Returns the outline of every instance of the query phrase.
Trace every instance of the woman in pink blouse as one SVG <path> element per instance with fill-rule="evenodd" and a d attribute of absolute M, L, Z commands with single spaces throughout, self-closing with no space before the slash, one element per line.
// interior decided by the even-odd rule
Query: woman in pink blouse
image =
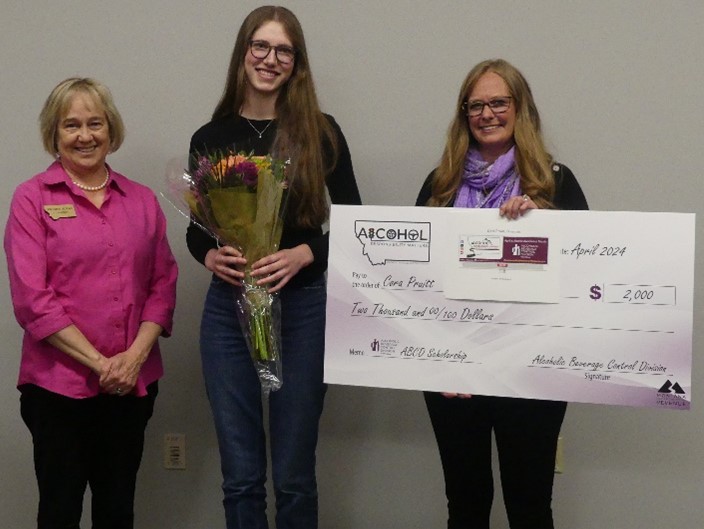
<path fill-rule="evenodd" d="M 132 528 L 135 483 L 142 453 L 145 427 L 150 417 L 163 370 L 157 338 L 170 335 L 174 310 L 177 267 L 167 240 L 165 218 L 152 191 L 112 170 L 105 162 L 107 154 L 118 150 L 124 137 L 124 126 L 107 88 L 93 79 L 70 78 L 57 85 L 48 97 L 39 118 L 44 148 L 57 159 L 46 170 L 20 185 L 14 193 L 4 239 L 14 312 L 24 332 L 18 387 L 21 392 L 21 415 L 33 437 L 35 470 L 39 489 L 38 528 L 79 528 L 85 487 L 91 485 L 93 529 Z"/>

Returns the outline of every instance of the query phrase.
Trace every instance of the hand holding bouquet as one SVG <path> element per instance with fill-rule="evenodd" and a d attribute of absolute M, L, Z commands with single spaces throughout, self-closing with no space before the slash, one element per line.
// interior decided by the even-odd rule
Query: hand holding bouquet
<path fill-rule="evenodd" d="M 189 164 L 190 170 L 167 175 L 171 195 L 187 208 L 187 213 L 193 221 L 221 244 L 236 247 L 247 259 L 243 286 L 235 292 L 239 320 L 265 393 L 281 388 L 280 328 L 280 301 L 277 294 L 269 294 L 266 287 L 256 285 L 256 278 L 251 276 L 251 264 L 277 251 L 280 242 L 288 193 L 287 163 L 268 156 L 255 156 L 243 153 L 216 151 L 192 156 Z"/>

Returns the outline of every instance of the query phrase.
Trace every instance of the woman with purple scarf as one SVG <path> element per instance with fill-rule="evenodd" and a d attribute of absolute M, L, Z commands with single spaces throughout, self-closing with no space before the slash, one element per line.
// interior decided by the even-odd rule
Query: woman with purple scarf
<path fill-rule="evenodd" d="M 541 132 L 540 118 L 528 83 L 520 72 L 508 62 L 499 59 L 481 62 L 469 72 L 460 90 L 455 116 L 449 128 L 447 141 L 439 166 L 427 177 L 415 205 L 484 208 L 498 208 L 498 214 L 516 220 L 530 209 L 543 208 L 579 210 L 588 208 L 585 197 L 571 170 L 555 161 L 545 148 Z M 509 524 L 512 529 L 553 529 L 551 502 L 557 441 L 567 404 L 562 402 L 461 394 L 444 394 L 425 392 L 425 399 L 438 445 L 444 473 L 449 514 L 448 529 L 488 529 L 493 495 L 491 436 L 493 430 L 497 446 L 502 488 Z"/>

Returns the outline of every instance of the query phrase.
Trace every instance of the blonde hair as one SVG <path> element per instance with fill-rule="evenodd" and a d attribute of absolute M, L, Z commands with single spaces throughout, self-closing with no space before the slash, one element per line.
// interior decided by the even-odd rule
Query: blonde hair
<path fill-rule="evenodd" d="M 68 78 L 57 85 L 52 91 L 46 100 L 39 117 L 40 132 L 44 149 L 54 157 L 58 153 L 57 138 L 58 126 L 61 119 L 66 115 L 75 95 L 79 93 L 88 94 L 105 114 L 108 126 L 110 141 L 110 151 L 114 152 L 118 150 L 124 140 L 125 132 L 123 121 L 115 105 L 109 89 L 101 83 L 91 78 Z"/>
<path fill-rule="evenodd" d="M 252 35 L 265 23 L 272 21 L 280 23 L 296 51 L 292 74 L 286 83 L 281 87 L 276 104 L 277 134 L 272 151 L 291 157 L 290 170 L 293 176 L 291 191 L 292 200 L 288 217 L 299 226 L 312 228 L 320 226 L 328 216 L 328 206 L 324 179 L 337 163 L 338 141 L 336 132 L 320 110 L 314 86 L 302 28 L 296 16 L 288 9 L 278 6 L 262 6 L 251 12 L 242 23 L 235 41 L 223 94 L 213 113 L 213 119 L 239 112 L 245 98 L 247 82 L 244 64 Z M 323 146 L 331 148 L 332 156 L 325 157 Z"/>
<path fill-rule="evenodd" d="M 506 83 L 515 106 L 516 120 L 514 130 L 515 158 L 522 192 L 528 194 L 540 208 L 552 208 L 555 191 L 555 183 L 551 168 L 552 157 L 546 150 L 542 136 L 540 117 L 528 83 L 520 71 L 503 59 L 481 61 L 470 71 L 462 84 L 457 102 L 455 116 L 448 129 L 447 140 L 440 163 L 434 174 L 431 191 L 431 197 L 428 201 L 428 206 L 445 206 L 451 201 L 460 185 L 467 151 L 477 143 L 471 133 L 467 116 L 466 103 L 477 82 L 484 74 L 492 72 L 500 76 Z"/>

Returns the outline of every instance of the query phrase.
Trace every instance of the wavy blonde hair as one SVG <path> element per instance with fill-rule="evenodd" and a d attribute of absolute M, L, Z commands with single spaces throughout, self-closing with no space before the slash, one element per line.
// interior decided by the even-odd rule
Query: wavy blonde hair
<path fill-rule="evenodd" d="M 290 169 L 293 174 L 289 218 L 302 228 L 318 228 L 328 217 L 328 206 L 325 188 L 325 179 L 337 162 L 338 148 L 338 139 L 335 131 L 320 109 L 315 90 L 302 28 L 296 16 L 288 9 L 278 6 L 262 6 L 251 12 L 243 22 L 237 35 L 222 96 L 213 113 L 213 119 L 239 112 L 245 100 L 247 81 L 244 65 L 246 55 L 249 51 L 249 43 L 254 33 L 267 22 L 274 21 L 282 25 L 296 52 L 292 74 L 286 83 L 281 87 L 276 104 L 277 134 L 272 150 L 283 156 L 290 156 L 292 164 Z M 330 148 L 332 156 L 325 156 L 324 145 Z"/>
<path fill-rule="evenodd" d="M 519 70 L 503 59 L 485 60 L 478 64 L 470 71 L 462 84 L 457 102 L 455 116 L 448 129 L 446 145 L 439 165 L 434 174 L 431 190 L 431 197 L 428 201 L 428 206 L 445 206 L 452 200 L 460 185 L 467 151 L 477 143 L 470 130 L 467 116 L 466 103 L 476 84 L 483 75 L 490 72 L 496 73 L 507 83 L 516 113 L 516 120 L 514 130 L 515 156 L 522 192 L 528 194 L 539 208 L 552 208 L 555 191 L 555 183 L 551 168 L 553 158 L 546 150 L 542 136 L 540 116 L 536 107 L 529 84 Z"/>
<path fill-rule="evenodd" d="M 110 152 L 116 152 L 124 141 L 125 133 L 124 123 L 114 103 L 111 93 L 107 87 L 95 79 L 74 77 L 63 80 L 55 87 L 46 100 L 39 116 L 40 133 L 44 149 L 54 157 L 58 152 L 57 138 L 59 121 L 66 116 L 74 97 L 78 93 L 87 94 L 105 115 L 107 120 L 110 142 Z"/>

